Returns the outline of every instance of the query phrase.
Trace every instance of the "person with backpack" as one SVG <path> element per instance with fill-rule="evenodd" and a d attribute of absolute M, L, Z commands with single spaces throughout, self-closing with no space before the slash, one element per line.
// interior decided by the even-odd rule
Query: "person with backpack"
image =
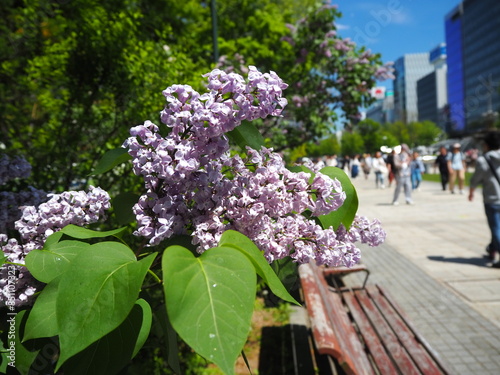
<path fill-rule="evenodd" d="M 493 261 L 492 267 L 496 268 L 500 268 L 500 263 L 498 260 L 498 255 L 500 251 L 500 181 L 499 177 L 500 173 L 500 132 L 488 132 L 483 139 L 485 153 L 477 159 L 475 170 L 470 180 L 469 201 L 473 201 L 476 188 L 482 184 L 483 201 L 487 220 L 491 233 L 491 241 L 487 248 L 488 257 Z"/>

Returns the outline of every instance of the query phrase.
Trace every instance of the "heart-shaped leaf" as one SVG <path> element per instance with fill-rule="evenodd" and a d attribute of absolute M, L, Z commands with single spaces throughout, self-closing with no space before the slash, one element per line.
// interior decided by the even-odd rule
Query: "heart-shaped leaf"
<path fill-rule="evenodd" d="M 330 226 L 337 230 L 340 224 L 342 224 L 348 229 L 349 229 L 355 217 L 358 207 L 359 202 L 356 190 L 350 179 L 344 171 L 336 167 L 324 167 L 319 171 L 333 179 L 337 178 L 340 182 L 346 194 L 346 198 L 342 206 L 338 209 L 326 215 L 323 215 L 318 217 L 324 229 L 331 227 Z"/>
<path fill-rule="evenodd" d="M 227 374 L 233 373 L 234 364 L 245 343 L 249 332 L 256 290 L 256 276 L 254 267 L 248 258 L 231 247 L 220 247 L 207 250 L 200 257 L 195 257 L 188 249 L 178 246 L 171 246 L 165 250 L 162 261 L 166 306 L 170 322 L 181 338 L 199 354 L 217 365 Z"/>
<path fill-rule="evenodd" d="M 36 279 L 45 283 L 49 283 L 64 272 L 65 272 L 71 262 L 79 253 L 88 249 L 90 245 L 87 243 L 79 241 L 64 241 L 51 244 L 48 249 L 40 250 L 33 250 L 27 254 L 25 261 L 27 267 L 30 272 Z"/>
<path fill-rule="evenodd" d="M 150 332 L 152 320 L 152 314 L 150 306 L 146 301 L 139 299 L 134 306 L 124 322 L 111 332 L 92 344 L 84 350 L 71 358 L 62 366 L 63 372 L 74 375 L 83 375 L 87 374 L 100 375 L 116 374 L 136 355 L 145 342 Z"/>
<path fill-rule="evenodd" d="M 81 351 L 119 326 L 129 314 L 137 298 L 144 278 L 155 257 L 156 253 L 150 255 L 138 262 L 130 248 L 118 242 L 101 242 L 90 246 L 73 259 L 67 270 L 61 277 L 56 305 L 56 312 L 61 351 L 56 370 L 69 358 Z"/>
<path fill-rule="evenodd" d="M 228 230 L 223 233 L 219 242 L 220 246 L 227 246 L 232 247 L 240 251 L 250 259 L 254 266 L 257 273 L 269 287 L 275 295 L 284 300 L 295 304 L 300 305 L 289 293 L 275 272 L 265 258 L 263 254 L 253 242 L 247 237 L 241 233 L 233 230 Z"/>

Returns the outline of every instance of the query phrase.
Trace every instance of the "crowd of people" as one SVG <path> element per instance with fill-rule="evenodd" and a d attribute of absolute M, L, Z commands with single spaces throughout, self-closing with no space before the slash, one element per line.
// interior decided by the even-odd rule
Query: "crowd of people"
<path fill-rule="evenodd" d="M 444 146 L 440 147 L 438 154 L 432 165 L 424 165 L 422 158 L 416 150 L 412 150 L 405 144 L 395 147 L 389 153 L 376 152 L 373 156 L 369 153 L 361 155 L 346 156 L 340 160 L 336 155 L 326 157 L 324 160 L 318 160 L 314 162 L 328 166 L 335 166 L 341 168 L 353 179 L 363 176 L 368 179 L 372 171 L 374 175 L 375 187 L 382 190 L 395 184 L 392 205 L 398 205 L 401 191 L 403 191 L 406 204 L 413 205 L 412 192 L 419 189 L 423 174 L 432 166 L 434 173 L 439 172 L 442 191 L 448 191 L 452 194 L 465 194 L 465 177 L 468 165 L 467 156 L 461 148 L 461 143 L 453 143 L 449 149 Z M 475 164 L 474 172 L 471 178 L 468 199 L 473 201 L 476 189 L 481 185 L 486 218 L 491 234 L 491 240 L 486 249 L 486 255 L 492 262 L 493 268 L 500 268 L 500 136 L 500 132 L 491 132 L 481 138 L 483 146 L 482 156 L 474 158 Z"/>

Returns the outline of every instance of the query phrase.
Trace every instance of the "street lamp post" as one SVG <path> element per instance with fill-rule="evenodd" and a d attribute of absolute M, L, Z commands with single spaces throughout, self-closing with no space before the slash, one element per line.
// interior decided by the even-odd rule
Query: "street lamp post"
<path fill-rule="evenodd" d="M 219 58 L 218 44 L 217 39 L 218 32 L 217 27 L 216 8 L 216 4 L 215 0 L 211 0 L 211 9 L 212 27 L 213 49 L 214 62 L 217 63 Z"/>

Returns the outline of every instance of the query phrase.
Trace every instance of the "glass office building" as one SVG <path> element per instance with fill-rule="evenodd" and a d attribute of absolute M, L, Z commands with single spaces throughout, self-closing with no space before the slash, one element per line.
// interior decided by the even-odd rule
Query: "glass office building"
<path fill-rule="evenodd" d="M 500 98 L 499 94 L 500 80 L 500 0 L 464 0 L 445 17 L 445 27 L 447 51 L 448 74 L 447 78 L 448 88 L 449 120 L 452 130 L 458 133 L 469 133 L 487 127 L 492 114 L 500 110 Z"/>
<path fill-rule="evenodd" d="M 433 71 L 434 67 L 429 61 L 429 53 L 417 53 L 413 54 L 407 54 L 395 61 L 394 68 L 394 102 L 395 120 L 402 121 L 406 123 L 417 122 L 418 118 L 417 93 L 417 81 Z"/>

